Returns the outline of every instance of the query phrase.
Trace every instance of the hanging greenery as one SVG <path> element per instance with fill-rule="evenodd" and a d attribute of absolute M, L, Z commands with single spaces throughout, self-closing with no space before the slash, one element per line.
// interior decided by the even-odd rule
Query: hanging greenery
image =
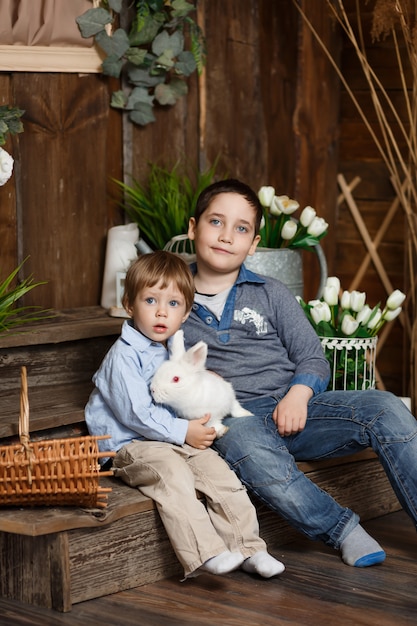
<path fill-rule="evenodd" d="M 188 92 L 186 79 L 195 71 L 201 72 L 205 61 L 204 39 L 200 28 L 190 16 L 196 9 L 195 3 L 190 3 L 185 0 L 134 0 L 135 11 L 133 21 L 125 28 L 120 26 L 113 30 L 114 25 L 121 22 L 122 0 L 101 0 L 98 4 L 76 19 L 82 36 L 86 38 L 94 37 L 96 44 L 107 54 L 102 64 L 102 70 L 105 75 L 126 78 L 128 89 L 116 91 L 112 96 L 111 106 L 129 112 L 129 119 L 136 124 L 145 125 L 156 120 L 152 111 L 156 102 L 164 106 L 173 105 Z M 190 42 L 190 50 L 185 49 L 186 40 Z"/>
<path fill-rule="evenodd" d="M 13 107 L 9 105 L 0 106 L 0 147 L 6 143 L 6 138 L 8 133 L 15 134 L 23 132 L 23 126 L 22 122 L 20 118 L 26 112 L 16 107 Z"/>

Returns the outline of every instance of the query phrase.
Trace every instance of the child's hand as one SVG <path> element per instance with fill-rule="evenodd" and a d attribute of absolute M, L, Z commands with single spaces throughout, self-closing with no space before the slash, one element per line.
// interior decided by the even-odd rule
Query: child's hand
<path fill-rule="evenodd" d="M 277 427 L 278 431 L 281 436 L 287 436 L 302 431 L 305 426 L 307 418 L 307 407 L 309 399 L 312 397 L 313 393 L 312 389 L 305 385 L 294 385 L 277 405 L 273 413 L 272 417 Z"/>
<path fill-rule="evenodd" d="M 210 415 L 206 414 L 203 418 L 192 420 L 189 423 L 185 440 L 187 444 L 198 449 L 203 450 L 211 446 L 216 436 L 216 432 L 214 428 L 205 426 L 206 422 L 210 419 Z"/>

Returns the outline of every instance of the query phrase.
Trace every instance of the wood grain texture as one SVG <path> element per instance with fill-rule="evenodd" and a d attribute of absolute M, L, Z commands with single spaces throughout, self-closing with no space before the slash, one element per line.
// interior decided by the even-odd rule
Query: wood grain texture
<path fill-rule="evenodd" d="M 218 623 L 227 626 L 254 626 L 260 624 L 267 626 L 326 626 L 330 623 L 339 626 L 414 626 L 417 607 L 415 584 L 417 553 L 415 541 L 415 529 L 405 513 L 401 511 L 364 523 L 365 528 L 382 544 L 387 553 L 387 561 L 380 566 L 362 569 L 345 566 L 336 552 L 320 543 L 314 543 L 300 537 L 278 549 L 272 549 L 272 553 L 286 564 L 286 571 L 279 577 L 266 580 L 237 571 L 222 577 L 206 575 L 182 583 L 178 575 L 153 583 L 74 605 L 71 612 L 63 613 L 0 597 L 0 616 L 8 626 L 77 626 L 81 623 L 85 626 L 95 626 L 99 623 L 110 626 L 211 626 Z M 115 561 L 114 569 L 122 567 L 122 563 Z"/>

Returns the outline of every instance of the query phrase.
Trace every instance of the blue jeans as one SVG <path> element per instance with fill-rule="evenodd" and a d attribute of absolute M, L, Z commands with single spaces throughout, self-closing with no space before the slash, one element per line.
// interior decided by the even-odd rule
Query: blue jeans
<path fill-rule="evenodd" d="M 403 508 L 417 525 L 417 422 L 400 399 L 388 392 L 369 390 L 325 392 L 315 396 L 309 401 L 307 425 L 303 431 L 294 435 L 283 437 L 279 435 L 271 416 L 276 404 L 275 398 L 261 398 L 244 403 L 245 408 L 253 413 L 254 417 L 226 418 L 223 423 L 230 428 L 225 435 L 215 441 L 214 446 L 236 472 L 246 487 L 270 508 L 278 513 L 298 530 L 312 539 L 318 539 L 337 549 L 348 534 L 359 523 L 359 517 L 350 509 L 341 507 L 333 498 L 308 479 L 298 468 L 295 461 L 303 461 L 341 457 L 369 447 L 375 451 Z"/>

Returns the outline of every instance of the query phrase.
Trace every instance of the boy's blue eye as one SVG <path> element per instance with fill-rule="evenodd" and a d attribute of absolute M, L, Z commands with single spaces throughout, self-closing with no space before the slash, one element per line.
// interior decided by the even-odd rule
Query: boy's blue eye
<path fill-rule="evenodd" d="M 248 232 L 248 228 L 244 226 L 238 226 L 237 229 L 240 232 L 244 232 L 244 233 Z"/>
<path fill-rule="evenodd" d="M 154 304 L 155 302 L 155 298 L 151 297 L 149 297 L 145 299 L 146 303 L 150 304 Z"/>
<path fill-rule="evenodd" d="M 170 307 L 177 307 L 179 305 L 178 301 L 174 300 L 171 300 L 169 303 Z"/>
<path fill-rule="evenodd" d="M 215 225 L 219 225 L 221 223 L 219 219 L 215 218 L 212 218 L 210 221 L 211 224 Z"/>

